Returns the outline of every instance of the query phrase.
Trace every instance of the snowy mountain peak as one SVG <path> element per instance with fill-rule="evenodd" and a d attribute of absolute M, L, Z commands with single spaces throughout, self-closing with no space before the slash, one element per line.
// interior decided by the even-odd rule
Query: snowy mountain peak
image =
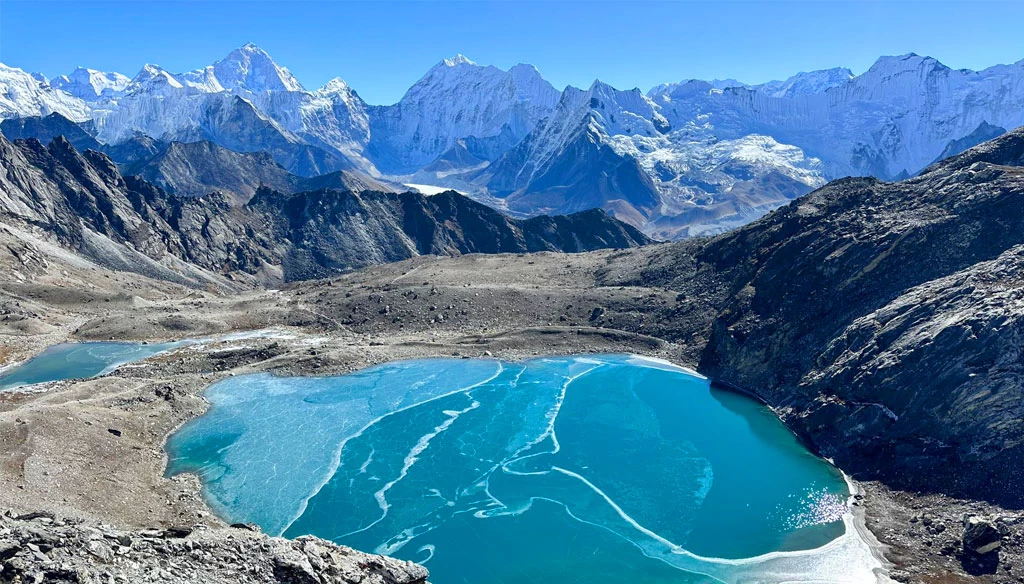
<path fill-rule="evenodd" d="M 131 84 L 131 79 L 124 75 L 114 72 L 103 72 L 78 66 L 72 73 L 58 77 L 49 83 L 55 88 L 62 90 L 78 98 L 88 101 L 92 101 L 102 97 L 111 97 L 124 91 Z"/>
<path fill-rule="evenodd" d="M 323 94 L 346 93 L 352 92 L 350 87 L 341 77 L 335 77 L 329 81 L 319 89 L 318 89 L 316 93 Z"/>
<path fill-rule="evenodd" d="M 280 66 L 262 49 L 251 42 L 233 51 L 212 66 L 212 74 L 225 90 L 259 93 L 270 91 L 303 91 L 302 86 L 289 70 Z"/>
<path fill-rule="evenodd" d="M 807 95 L 821 93 L 829 89 L 847 84 L 854 75 L 848 68 L 839 67 L 830 69 L 808 72 L 801 72 L 783 81 L 771 81 L 753 88 L 760 92 L 773 97 L 790 97 L 798 95 Z"/>
<path fill-rule="evenodd" d="M 559 98 L 559 93 L 530 65 L 518 65 L 506 71 L 493 66 L 478 65 L 463 56 L 459 56 L 439 62 L 411 87 L 396 105 L 374 108 L 373 124 L 377 135 L 383 136 L 371 145 L 384 171 L 401 174 L 413 171 L 435 160 L 462 138 L 474 138 L 474 155 L 489 160 L 494 159 L 520 140 L 535 127 L 538 121 L 550 114 Z"/>
<path fill-rule="evenodd" d="M 145 64 L 138 74 L 132 79 L 128 87 L 129 91 L 136 92 L 147 92 L 160 93 L 170 90 L 178 90 L 184 87 L 182 83 L 172 74 L 155 64 Z"/>
<path fill-rule="evenodd" d="M 449 68 L 458 66 L 459 65 L 476 65 L 476 63 L 460 53 L 451 58 L 442 60 L 439 64 L 439 66 L 449 67 Z"/>
<path fill-rule="evenodd" d="M 0 119 L 27 116 L 44 116 L 56 112 L 73 121 L 83 121 L 89 118 L 89 108 L 84 101 L 53 87 L 40 75 L 27 73 L 21 69 L 10 67 L 0 63 Z"/>
<path fill-rule="evenodd" d="M 591 99 L 590 107 L 604 107 L 604 103 L 599 104 L 593 100 L 605 100 L 622 105 L 627 102 L 630 106 L 641 104 L 643 109 L 652 110 L 656 107 L 653 102 L 648 98 L 637 88 L 622 90 L 616 88 L 609 84 L 603 82 L 598 79 L 594 81 L 586 93 Z"/>
<path fill-rule="evenodd" d="M 882 56 L 874 63 L 864 75 L 876 74 L 889 75 L 911 72 L 927 71 L 938 69 L 946 70 L 950 69 L 937 60 L 931 57 L 924 57 L 911 52 L 903 55 L 895 56 Z"/>
<path fill-rule="evenodd" d="M 521 63 L 515 65 L 508 70 L 508 74 L 511 76 L 515 83 L 520 84 L 538 82 L 547 83 L 543 78 L 539 71 L 535 66 L 528 64 Z"/>

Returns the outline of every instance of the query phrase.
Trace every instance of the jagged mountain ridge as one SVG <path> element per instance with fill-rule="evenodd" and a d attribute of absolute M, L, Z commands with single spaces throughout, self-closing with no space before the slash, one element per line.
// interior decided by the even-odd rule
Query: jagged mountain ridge
<path fill-rule="evenodd" d="M 331 189 L 331 177 L 320 177 L 318 190 L 287 194 L 262 185 L 246 205 L 233 204 L 222 192 L 200 197 L 177 197 L 138 176 L 123 176 L 110 158 L 97 151 L 78 152 L 70 142 L 59 135 L 47 146 L 34 139 L 11 142 L 0 136 L 0 216 L 4 223 L 51 240 L 105 267 L 134 272 L 182 284 L 227 286 L 270 283 L 330 275 L 368 265 L 426 254 L 444 254 L 546 251 L 578 251 L 637 246 L 650 241 L 638 231 L 597 210 L 564 217 L 516 220 L 451 191 L 430 197 L 415 193 L 361 192 Z"/>
<path fill-rule="evenodd" d="M 750 86 L 731 80 L 708 82 L 693 80 L 659 86 L 646 93 L 618 90 L 596 81 L 588 90 L 554 90 L 531 65 L 518 65 L 507 71 L 477 65 L 461 56 L 437 64 L 393 106 L 369 106 L 340 78 L 310 92 L 258 47 L 249 43 L 210 66 L 179 75 L 149 64 L 125 86 L 123 76 L 84 69 L 52 82 L 7 67 L 0 71 L 0 82 L 16 100 L 0 103 L 0 117 L 60 113 L 76 121 L 93 120 L 97 140 L 110 146 L 143 135 L 166 141 L 212 141 L 236 151 L 267 151 L 292 173 L 309 176 L 337 170 L 358 170 L 374 176 L 402 174 L 407 182 L 448 186 L 517 213 L 563 212 L 596 204 L 658 236 L 671 237 L 718 232 L 749 221 L 834 177 L 869 174 L 887 180 L 910 176 L 945 153 L 976 143 L 991 133 L 973 134 L 981 127 L 1012 128 L 1024 123 L 1024 61 L 976 71 L 952 70 L 933 59 L 914 55 L 881 58 L 866 72 L 857 76 L 843 67 L 797 74 L 786 80 Z M 636 165 L 645 178 L 627 180 L 607 176 L 606 166 L 633 174 Z M 556 158 L 583 152 L 588 163 L 573 165 Z"/>
<path fill-rule="evenodd" d="M 122 174 L 140 176 L 173 194 L 188 197 L 197 197 L 217 191 L 227 194 L 234 204 L 245 204 L 262 183 L 285 193 L 326 188 L 361 191 L 397 192 L 402 189 L 355 171 L 343 170 L 307 177 L 291 173 L 276 162 L 269 152 L 235 152 L 208 140 L 165 143 L 141 136 L 114 146 L 100 143 L 87 130 L 93 130 L 91 122 L 74 123 L 56 112 L 44 117 L 15 118 L 0 121 L 0 132 L 10 140 L 34 138 L 48 145 L 56 136 L 63 136 L 79 151 L 91 149 L 105 153 L 120 166 Z"/>
<path fill-rule="evenodd" d="M 261 186 L 266 186 L 285 194 L 326 188 L 353 191 L 399 192 L 395 187 L 354 171 L 338 171 L 310 178 L 291 173 L 275 162 L 272 156 L 266 152 L 242 153 L 229 150 L 209 141 L 200 141 L 190 143 L 172 142 L 153 157 L 125 166 L 122 173 L 141 177 L 175 195 L 187 197 L 199 197 L 217 191 L 231 196 L 234 204 L 241 205 L 247 203 Z"/>

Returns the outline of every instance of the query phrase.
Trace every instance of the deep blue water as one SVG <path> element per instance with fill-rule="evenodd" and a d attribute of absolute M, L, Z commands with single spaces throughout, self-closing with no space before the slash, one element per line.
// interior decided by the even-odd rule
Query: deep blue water
<path fill-rule="evenodd" d="M 212 408 L 168 439 L 169 473 L 195 472 L 203 479 L 207 501 L 229 522 L 254 521 L 273 534 L 313 534 L 357 548 L 424 562 L 435 584 L 670 582 L 818 580 L 859 582 L 870 576 L 871 557 L 843 521 L 848 487 L 838 470 L 807 452 L 768 409 L 745 397 L 712 389 L 704 378 L 666 364 L 630 356 L 614 355 L 536 359 L 525 363 L 442 359 L 390 363 L 344 376 L 325 378 L 289 378 L 255 375 L 225 379 L 207 389 Z"/>
<path fill-rule="evenodd" d="M 85 343 L 65 343 L 49 347 L 33 358 L 0 374 L 0 390 L 10 389 L 22 386 L 67 379 L 77 379 L 93 377 L 107 373 L 119 366 L 131 362 L 141 360 L 182 344 L 181 342 L 150 344 L 110 342 L 87 342 Z"/>

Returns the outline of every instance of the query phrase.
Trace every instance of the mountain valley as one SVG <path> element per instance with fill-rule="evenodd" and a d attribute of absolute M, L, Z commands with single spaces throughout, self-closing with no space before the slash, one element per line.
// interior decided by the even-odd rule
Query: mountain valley
<path fill-rule="evenodd" d="M 167 436 L 211 410 L 210 385 L 249 374 L 331 377 L 397 361 L 438 358 L 522 361 L 567 355 L 586 365 L 590 353 L 642 355 L 657 367 L 691 367 L 723 390 L 755 399 L 762 413 L 797 437 L 801 456 L 824 458 L 850 498 L 839 502 L 846 532 L 873 563 L 876 582 L 1024 582 L 1024 364 L 1019 346 L 1024 330 L 1024 63 L 958 71 L 916 54 L 881 58 L 863 74 L 837 67 L 758 85 L 692 80 L 624 91 L 596 80 L 588 89 L 554 87 L 531 65 L 480 66 L 461 55 L 439 62 L 394 105 L 369 105 L 340 77 L 311 92 L 258 46 L 248 43 L 212 65 L 181 74 L 148 64 L 134 77 L 82 68 L 51 80 L 0 64 L 0 375 L 59 342 L 181 343 L 87 379 L 66 379 L 0 392 L 0 582 L 263 582 L 424 584 L 428 573 L 415 563 L 363 553 L 310 536 L 287 540 L 231 520 L 207 498 L 208 475 L 168 475 Z M 461 415 L 477 416 L 480 403 L 468 392 L 464 411 L 438 405 L 409 451 L 394 446 L 396 479 L 377 491 L 373 447 L 349 469 L 369 486 L 370 508 L 389 513 L 385 495 Z M 624 413 L 595 399 L 599 422 L 619 431 Z M 227 424 L 208 446 L 216 451 L 244 432 Z M 651 440 L 657 423 L 643 417 L 627 429 Z M 395 413 L 371 399 L 363 416 L 379 421 Z M 465 457 L 479 437 L 466 434 L 447 455 Z M 435 551 L 425 546 L 409 559 L 429 565 Z M 301 420 L 281 426 L 290 437 L 304 430 Z M 596 487 L 617 518 L 632 520 Z"/>

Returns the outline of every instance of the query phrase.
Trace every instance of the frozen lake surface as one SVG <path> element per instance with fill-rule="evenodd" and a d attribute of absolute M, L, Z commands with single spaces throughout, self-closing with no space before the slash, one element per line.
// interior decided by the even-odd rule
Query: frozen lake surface
<path fill-rule="evenodd" d="M 521 363 L 486 360 L 436 359 L 389 363 L 339 377 L 278 377 L 262 374 L 225 379 L 206 390 L 213 408 L 168 439 L 169 473 L 195 472 L 202 478 L 208 503 L 229 522 L 256 522 L 270 533 L 291 536 L 312 534 L 354 547 L 423 562 L 435 584 L 562 583 L 760 582 L 789 581 L 870 582 L 878 564 L 854 530 L 846 501 L 849 491 L 841 472 L 807 451 L 765 406 L 743 396 L 711 388 L 706 378 L 667 363 L 626 355 L 540 358 Z"/>

